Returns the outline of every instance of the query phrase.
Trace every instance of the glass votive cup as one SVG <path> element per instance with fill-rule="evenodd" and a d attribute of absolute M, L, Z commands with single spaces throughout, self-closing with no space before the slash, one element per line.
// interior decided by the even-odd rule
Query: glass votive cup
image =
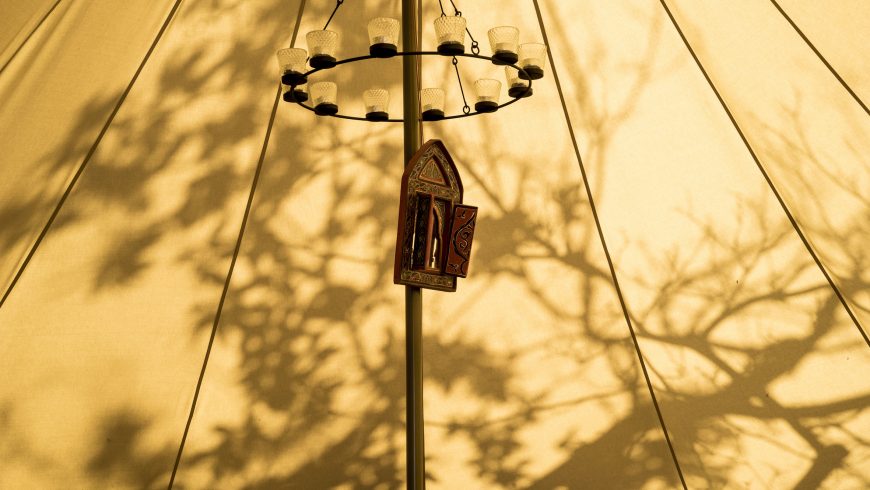
<path fill-rule="evenodd" d="M 400 28 L 400 24 L 399 20 L 393 18 L 379 17 L 373 19 L 369 22 L 367 27 L 370 44 L 369 50 L 371 55 L 377 57 L 385 58 L 393 56 L 397 53 L 397 48 Z"/>
<path fill-rule="evenodd" d="M 532 95 L 533 89 L 529 86 L 529 82 L 520 78 L 518 71 L 511 67 L 505 67 L 505 71 L 508 88 L 508 93 L 511 98 L 524 98 Z"/>
<path fill-rule="evenodd" d="M 293 103 L 298 102 L 304 102 L 308 100 L 309 96 L 307 91 L 307 87 L 304 83 L 299 85 L 283 85 L 283 94 L 282 96 L 284 101 Z"/>
<path fill-rule="evenodd" d="M 501 82 L 494 79 L 480 79 L 474 82 L 474 87 L 477 98 L 475 104 L 475 110 L 482 113 L 487 113 L 494 112 L 498 109 L 499 101 L 499 97 L 501 89 Z"/>
<path fill-rule="evenodd" d="M 276 54 L 279 66 L 281 70 L 281 80 L 283 84 L 290 85 L 297 85 L 306 83 L 307 81 L 303 75 L 307 70 L 306 64 L 308 55 L 306 50 L 299 48 L 287 48 L 278 50 Z"/>
<path fill-rule="evenodd" d="M 365 119 L 372 121 L 385 121 L 390 118 L 388 112 L 389 100 L 389 92 L 384 89 L 370 89 L 363 92 L 363 99 L 366 112 Z"/>
<path fill-rule="evenodd" d="M 422 114 L 423 121 L 436 121 L 444 118 L 445 94 L 444 90 L 439 88 L 425 88 L 420 91 L 420 95 Z"/>
<path fill-rule="evenodd" d="M 516 27 L 510 26 L 500 26 L 488 30 L 488 36 L 493 54 L 493 63 L 497 65 L 509 65 L 514 64 L 518 61 L 519 31 Z"/>
<path fill-rule="evenodd" d="M 547 49 L 546 45 L 539 43 L 524 43 L 519 46 L 519 66 L 523 68 L 526 73 L 520 73 L 520 77 L 524 79 L 538 80 L 544 76 L 544 68 L 547 57 Z"/>
<path fill-rule="evenodd" d="M 339 35 L 336 31 L 322 30 L 312 31 L 306 34 L 306 39 L 309 51 L 311 55 L 309 62 L 312 68 L 331 68 L 335 66 L 336 62 L 336 56 L 339 40 Z"/>
<path fill-rule="evenodd" d="M 337 85 L 333 82 L 318 82 L 311 85 L 310 93 L 314 106 L 314 110 L 317 115 L 334 115 L 338 113 L 337 96 Z"/>
<path fill-rule="evenodd" d="M 466 28 L 466 19 L 459 16 L 444 16 L 436 18 L 434 23 L 438 45 L 437 51 L 443 55 L 453 55 L 465 53 L 464 44 Z"/>

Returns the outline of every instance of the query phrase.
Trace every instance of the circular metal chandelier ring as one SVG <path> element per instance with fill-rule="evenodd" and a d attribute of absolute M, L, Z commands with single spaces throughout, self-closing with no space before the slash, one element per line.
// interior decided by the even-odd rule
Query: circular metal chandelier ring
<path fill-rule="evenodd" d="M 371 59 L 386 59 L 396 57 L 419 56 L 435 56 L 447 58 L 456 57 L 463 57 L 480 59 L 492 62 L 494 58 L 477 54 L 460 53 L 447 55 L 434 51 L 412 51 L 406 52 L 400 51 L 389 57 L 383 57 L 368 55 L 349 58 L 335 62 L 333 67 L 327 68 L 314 68 L 302 75 L 306 78 L 311 75 L 324 70 L 330 70 L 339 65 L 346 64 Z M 527 72 L 521 67 L 515 64 L 500 64 L 496 66 L 504 66 L 513 68 L 523 75 L 522 79 L 528 83 L 527 87 L 523 94 L 497 106 L 498 109 L 508 106 L 524 98 L 524 95 L 532 90 L 532 81 Z M 369 120 L 364 117 L 352 116 L 339 114 L 324 115 L 328 117 L 369 122 L 403 122 L 405 119 L 388 119 L 380 121 Z M 438 121 L 469 117 L 488 113 L 476 111 L 457 115 L 445 116 Z M 298 101 L 294 101 L 300 106 L 310 111 L 314 112 L 315 108 Z M 422 121 L 422 117 L 418 120 Z"/>

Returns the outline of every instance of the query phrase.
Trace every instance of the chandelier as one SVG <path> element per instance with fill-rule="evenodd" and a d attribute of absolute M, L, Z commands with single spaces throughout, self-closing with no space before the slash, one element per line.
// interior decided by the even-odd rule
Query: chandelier
<path fill-rule="evenodd" d="M 487 32 L 492 56 L 480 55 L 480 46 L 468 28 L 466 19 L 452 0 L 453 15 L 448 15 L 439 0 L 441 15 L 433 20 L 438 47 L 433 51 L 399 51 L 400 21 L 394 18 L 378 17 L 370 20 L 368 24 L 369 54 L 342 59 L 336 58 L 340 42 L 340 33 L 327 28 L 344 1 L 338 0 L 324 28 L 306 33 L 307 49 L 289 48 L 277 50 L 284 101 L 294 103 L 321 116 L 330 116 L 345 119 L 375 122 L 403 122 L 403 118 L 391 118 L 389 112 L 390 92 L 384 88 L 374 87 L 363 92 L 362 97 L 365 108 L 365 116 L 356 116 L 340 113 L 338 100 L 339 88 L 335 82 L 318 79 L 320 75 L 339 66 L 375 58 L 439 56 L 451 58 L 463 103 L 462 114 L 445 115 L 446 95 L 444 89 L 439 87 L 422 88 L 419 92 L 420 113 L 422 121 L 434 121 L 467 117 L 495 111 L 533 94 L 532 81 L 543 78 L 547 52 L 546 44 L 539 43 L 519 43 L 520 30 L 512 26 L 500 26 L 492 28 Z M 495 78 L 481 78 L 473 82 L 473 111 L 467 100 L 458 67 L 460 57 L 487 61 L 496 66 L 504 67 L 508 99 L 502 103 L 502 82 Z M 466 34 L 470 41 L 470 53 L 466 52 Z"/>

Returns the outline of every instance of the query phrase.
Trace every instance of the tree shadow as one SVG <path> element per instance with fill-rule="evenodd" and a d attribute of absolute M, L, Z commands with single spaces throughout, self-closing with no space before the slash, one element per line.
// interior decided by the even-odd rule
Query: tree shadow
<path fill-rule="evenodd" d="M 230 360 L 230 380 L 208 371 L 203 392 L 232 389 L 239 402 L 208 415 L 197 412 L 178 474 L 178 488 L 402 488 L 404 484 L 404 354 L 400 290 L 391 286 L 401 148 L 395 129 L 355 130 L 282 110 L 272 142 L 217 335 L 215 356 Z M 610 297 L 614 293 L 585 197 L 577 179 L 550 186 L 520 158 L 486 141 L 457 143 L 457 161 L 486 160 L 492 167 L 465 165 L 462 170 L 487 205 L 479 221 L 472 280 L 460 287 L 483 291 L 504 287 L 524 296 L 537 315 L 519 316 L 512 323 L 540 333 L 543 340 L 502 348 L 475 333 L 475 327 L 500 328 L 493 311 L 505 305 L 480 294 L 455 299 L 477 315 L 457 322 L 458 330 L 441 321 L 425 336 L 425 385 L 442 400 L 459 400 L 454 408 L 433 407 L 447 418 L 427 418 L 427 429 L 440 443 L 427 446 L 429 484 L 449 486 L 468 474 L 471 488 L 671 488 L 679 485 L 620 313 Z M 858 340 L 840 335 L 843 323 L 835 297 L 823 282 L 807 276 L 811 264 L 793 246 L 785 220 L 767 215 L 763 204 L 746 202 L 736 211 L 751 232 L 726 234 L 712 220 L 695 217 L 701 239 L 678 250 L 673 257 L 649 256 L 649 275 L 625 279 L 650 297 L 632 304 L 631 315 L 640 336 L 682 468 L 694 487 L 726 488 L 753 466 L 740 452 L 779 442 L 762 431 L 786 431 L 801 468 L 783 477 L 778 466 L 755 475 L 760 486 L 818 487 L 838 473 L 844 481 L 870 486 L 870 477 L 858 467 L 862 440 L 853 423 L 866 413 L 870 393 L 797 403 L 777 390 L 815 357 L 839 359 L 860 346 Z M 112 155 L 95 159 L 52 233 L 108 212 L 129 218 L 128 225 L 111 231 L 86 294 L 104 294 L 129 289 L 151 269 L 154 254 L 171 254 L 176 265 L 193 269 L 198 285 L 220 291 L 226 274 L 241 208 L 234 196 L 246 194 L 253 170 L 236 159 L 257 154 L 233 149 L 258 146 L 264 125 L 253 97 L 204 122 L 184 126 L 174 116 L 200 93 L 227 82 L 254 88 L 274 70 L 251 62 L 290 25 L 296 10 L 274 1 L 251 20 L 260 33 L 224 49 L 195 42 L 172 47 L 172 57 L 157 78 L 154 97 L 133 113 L 121 113 L 112 129 Z M 154 489 L 166 485 L 177 445 L 143 443 L 155 422 L 131 409 L 107 412 L 96 431 L 102 440 L 82 470 L 95 485 Z M 650 33 L 645 62 L 630 66 L 631 88 L 615 102 L 601 102 L 584 70 L 572 71 L 577 100 L 588 108 L 578 125 L 588 134 L 592 186 L 599 200 L 614 134 L 629 119 L 654 75 L 660 21 L 646 18 Z M 195 304 L 192 324 L 180 327 L 192 339 L 210 331 L 218 298 L 207 298 Z M 560 385 L 579 371 L 601 377 L 600 390 L 567 398 Z M 571 365 L 570 374 L 522 371 L 521 362 L 552 355 Z M 601 430 L 546 426 L 555 417 L 580 418 L 592 406 Z M 336 20 L 348 46 L 365 46 L 365 34 L 350 15 Z M 96 110 L 84 114 L 63 145 L 82 146 L 82 136 L 99 124 Z M 4 223 L 29 221 L 28 209 L 48 203 L 24 202 L 2 211 Z M 233 2 L 191 5 L 192 15 L 231 15 Z M 518 183 L 509 199 L 491 175 L 510 172 Z M 556 288 L 557 276 L 576 278 L 576 292 Z M 860 242 L 863 230 L 837 230 L 840 240 Z M 349 92 L 370 82 L 337 74 Z M 325 19 L 330 7 L 311 5 L 305 15 Z M 556 28 L 553 36 L 561 46 L 571 45 L 569 32 Z M 862 254 L 854 254 L 854 271 L 866 270 Z M 45 174 L 56 171 L 54 155 L 46 159 Z M 852 281 L 848 288 L 868 290 L 868 282 Z M 741 336 L 760 322 L 772 327 Z M 698 370 L 679 367 L 690 356 Z M 0 230 L 0 245 L 15 242 Z M 686 258 L 703 251 L 701 265 Z M 544 275 L 541 263 L 558 273 Z M 607 62 L 593 57 L 590 68 Z M 180 439 L 181 426 L 167 440 Z"/>

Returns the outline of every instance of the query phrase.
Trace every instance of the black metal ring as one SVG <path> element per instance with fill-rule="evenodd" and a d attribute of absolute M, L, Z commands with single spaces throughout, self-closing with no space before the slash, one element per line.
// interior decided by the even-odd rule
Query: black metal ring
<path fill-rule="evenodd" d="M 464 53 L 452 55 L 443 55 L 435 51 L 413 51 L 411 52 L 397 52 L 394 56 L 399 56 L 403 57 L 412 56 L 432 56 L 445 57 L 458 56 L 481 59 L 492 62 L 494 58 L 475 54 Z M 344 115 L 340 114 L 328 115 L 325 117 L 330 117 L 368 122 L 403 122 L 405 119 L 388 119 L 381 121 L 372 121 L 362 117 Z M 337 61 L 335 66 L 371 59 L 387 59 L 369 55 L 365 55 Z M 488 113 L 476 112 L 447 116 L 438 120 L 446 120 L 463 118 Z M 499 105 L 498 110 L 519 101 L 523 96 L 512 98 L 507 102 Z M 522 68 L 513 63 L 509 65 L 497 65 L 510 67 L 527 76 L 529 74 Z M 304 77 L 308 77 L 313 74 L 323 70 L 329 70 L 333 68 L 315 68 L 303 74 Z M 315 112 L 314 108 L 296 100 L 296 104 L 310 111 Z M 532 87 L 532 80 L 527 78 L 528 85 L 525 91 L 531 91 Z"/>

